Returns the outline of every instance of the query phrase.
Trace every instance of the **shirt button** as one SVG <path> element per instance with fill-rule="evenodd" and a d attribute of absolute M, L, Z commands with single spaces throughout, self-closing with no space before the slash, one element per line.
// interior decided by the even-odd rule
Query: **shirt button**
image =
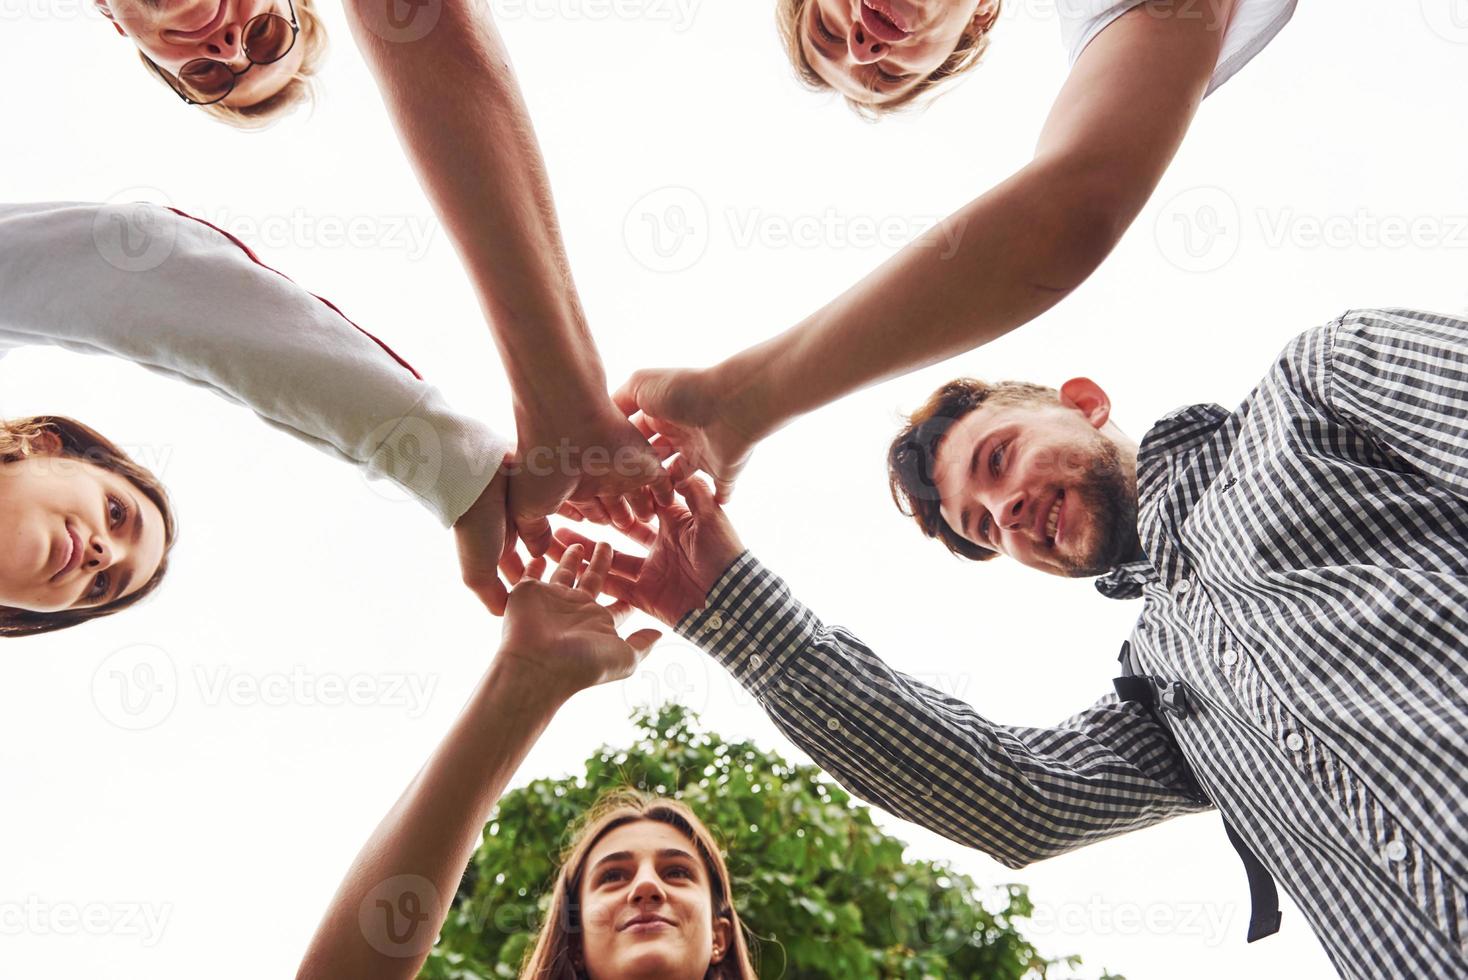
<path fill-rule="evenodd" d="M 762 657 L 756 654 L 751 656 L 749 659 L 750 665 L 754 667 L 759 667 L 762 663 Z"/>
<path fill-rule="evenodd" d="M 840 722 L 834 718 L 830 718 L 827 722 L 827 726 L 829 730 L 834 731 L 838 730 L 840 726 Z"/>
<path fill-rule="evenodd" d="M 705 629 L 709 631 L 716 631 L 722 628 L 723 624 L 723 619 L 720 613 L 716 611 L 706 620 Z"/>
<path fill-rule="evenodd" d="M 1288 749 L 1295 752 L 1301 751 L 1305 746 L 1305 738 L 1297 732 L 1289 734 L 1285 740 L 1285 744 Z"/>
<path fill-rule="evenodd" d="M 1235 651 L 1230 649 L 1223 653 L 1222 660 L 1225 666 L 1231 667 L 1236 665 L 1240 659 L 1239 654 Z"/>
<path fill-rule="evenodd" d="M 1175 594 L 1179 597 L 1186 596 L 1191 590 L 1191 583 L 1187 580 L 1182 580 L 1177 583 L 1175 587 Z"/>
<path fill-rule="evenodd" d="M 1400 840 L 1392 840 L 1384 847 L 1384 854 L 1387 859 L 1392 862 L 1399 862 L 1405 859 L 1408 854 L 1408 849 L 1406 844 Z"/>

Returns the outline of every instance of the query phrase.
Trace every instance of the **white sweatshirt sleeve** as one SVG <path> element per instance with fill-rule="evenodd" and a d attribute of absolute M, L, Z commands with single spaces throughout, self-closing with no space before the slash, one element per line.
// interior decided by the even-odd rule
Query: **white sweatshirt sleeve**
<path fill-rule="evenodd" d="M 319 298 L 259 262 L 246 247 L 222 231 L 179 212 L 148 205 L 44 204 L 0 205 L 0 349 L 45 343 L 78 352 L 110 354 L 207 388 L 247 406 L 271 424 L 401 486 L 449 527 L 470 507 L 495 474 L 510 444 L 476 421 L 457 414 L 405 361 Z"/>

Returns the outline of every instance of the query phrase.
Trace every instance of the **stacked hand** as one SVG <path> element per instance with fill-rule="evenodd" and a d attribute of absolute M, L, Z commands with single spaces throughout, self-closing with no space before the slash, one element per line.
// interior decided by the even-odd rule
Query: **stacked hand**
<path fill-rule="evenodd" d="M 544 680 L 554 692 L 565 697 L 585 688 L 629 677 L 662 634 L 657 629 L 643 629 L 623 639 L 616 630 L 633 610 L 624 600 L 605 607 L 596 601 L 604 586 L 613 557 L 609 544 L 596 544 L 589 563 L 584 563 L 585 550 L 580 544 L 564 549 L 549 581 L 539 581 L 547 566 L 544 556 L 534 558 L 527 567 L 519 570 L 517 559 L 509 559 L 507 572 L 515 586 L 509 597 L 499 656 L 504 662 Z"/>
<path fill-rule="evenodd" d="M 748 461 L 759 435 L 750 425 L 740 423 L 730 410 L 730 386 L 714 371 L 660 369 L 638 371 L 612 396 L 618 408 L 629 416 L 640 415 L 634 422 L 664 459 L 675 451 L 680 455 L 671 468 L 673 482 L 678 483 L 699 470 L 714 479 L 716 501 L 722 505 L 730 500 L 735 480 Z"/>
<path fill-rule="evenodd" d="M 602 587 L 612 597 L 631 604 L 673 627 L 689 612 L 701 608 L 710 589 L 745 549 L 707 484 L 694 477 L 679 484 L 677 490 L 688 506 L 677 502 L 657 507 L 658 526 L 640 520 L 623 531 L 649 552 L 644 558 L 620 552 L 609 555 L 610 571 Z M 605 543 L 595 543 L 569 528 L 557 531 L 553 554 L 569 555 L 572 549 L 604 548 Z"/>

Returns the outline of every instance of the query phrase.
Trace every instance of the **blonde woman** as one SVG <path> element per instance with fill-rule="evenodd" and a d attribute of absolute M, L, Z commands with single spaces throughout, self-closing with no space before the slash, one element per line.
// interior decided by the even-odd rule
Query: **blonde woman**
<path fill-rule="evenodd" d="M 362 848 L 329 906 L 298 971 L 298 980 L 407 980 L 417 975 L 449 910 L 460 877 L 504 788 L 561 706 L 578 690 L 630 676 L 660 635 L 652 629 L 619 638 L 616 627 L 632 609 L 624 602 L 605 607 L 596 601 L 609 571 L 613 551 L 604 543 L 595 546 L 588 564 L 580 546 L 567 547 L 547 583 L 541 581 L 546 559 L 534 559 L 510 595 L 500 647 L 452 728 Z M 708 830 L 690 810 L 675 801 L 618 794 L 589 815 L 563 859 L 542 930 L 518 976 L 526 980 L 755 980 L 725 861 Z"/>

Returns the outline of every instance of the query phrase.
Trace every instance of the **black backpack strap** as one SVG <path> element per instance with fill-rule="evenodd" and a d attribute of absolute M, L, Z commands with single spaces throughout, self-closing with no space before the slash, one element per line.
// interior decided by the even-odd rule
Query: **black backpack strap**
<path fill-rule="evenodd" d="M 1142 703 L 1175 741 L 1168 713 L 1181 718 L 1189 714 L 1190 706 L 1186 685 L 1179 681 L 1170 683 L 1139 673 L 1129 640 L 1123 644 L 1119 658 L 1123 673 L 1113 681 L 1120 700 Z M 1250 890 L 1251 916 L 1246 941 L 1251 943 L 1276 933 L 1280 929 L 1281 914 L 1276 886 L 1270 873 L 1250 847 L 1225 819 L 1224 826 L 1229 839 L 1244 866 Z"/>

